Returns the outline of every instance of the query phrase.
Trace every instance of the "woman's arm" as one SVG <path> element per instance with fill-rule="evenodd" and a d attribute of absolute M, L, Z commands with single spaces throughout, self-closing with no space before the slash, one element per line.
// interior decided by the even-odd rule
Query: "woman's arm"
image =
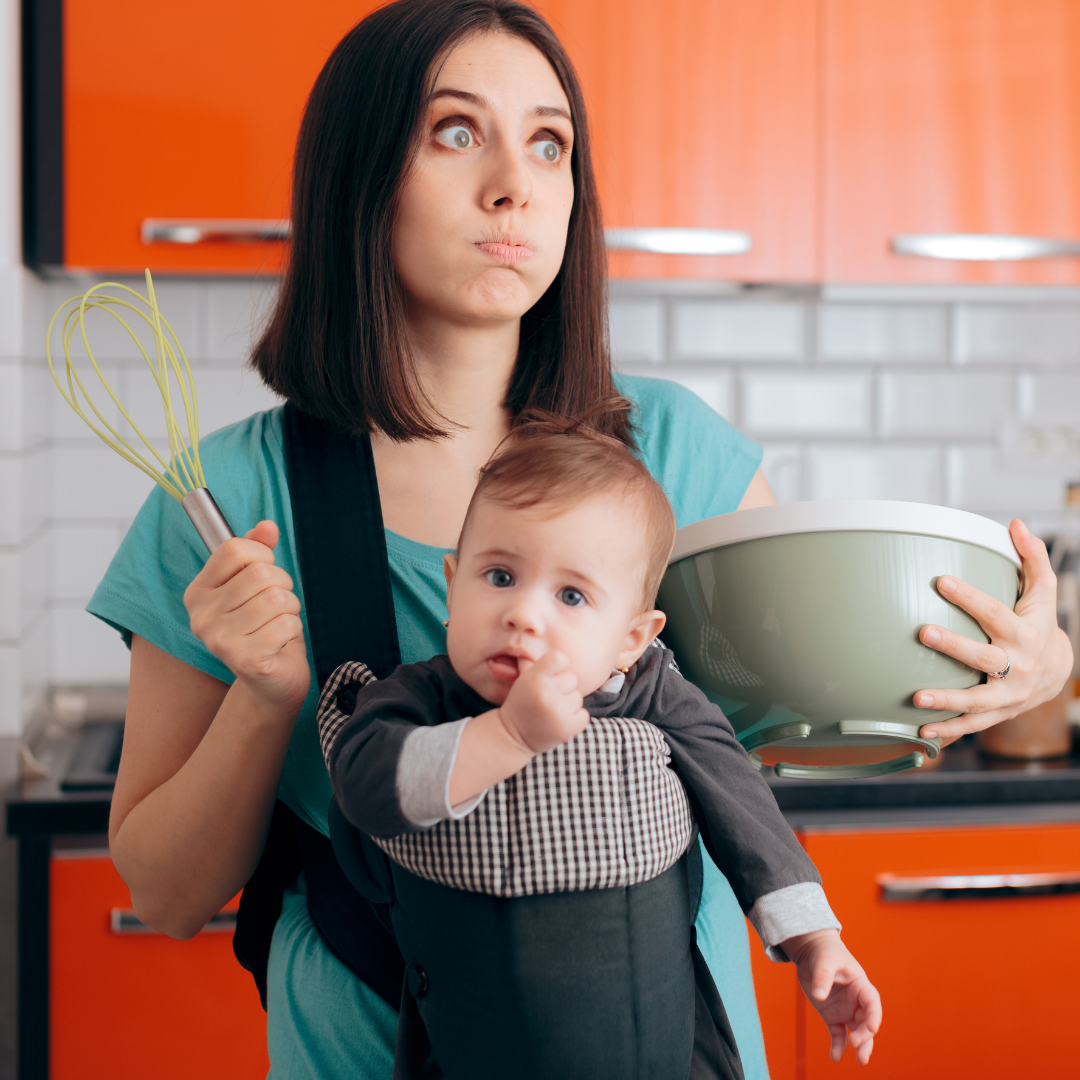
<path fill-rule="evenodd" d="M 760 467 L 755 473 L 748 486 L 736 510 L 741 510 L 776 504 L 776 500 L 766 479 Z"/>
<path fill-rule="evenodd" d="M 191 937 L 245 884 L 258 862 L 294 724 L 307 691 L 309 675 L 297 601 L 287 574 L 273 565 L 272 545 L 278 537 L 263 523 L 245 540 L 229 541 L 212 556 L 185 595 L 195 634 L 239 676 L 232 687 L 175 659 L 141 638 L 133 637 L 130 688 L 123 751 L 111 810 L 110 845 L 115 865 L 131 891 L 133 907 L 143 921 L 174 937 Z"/>

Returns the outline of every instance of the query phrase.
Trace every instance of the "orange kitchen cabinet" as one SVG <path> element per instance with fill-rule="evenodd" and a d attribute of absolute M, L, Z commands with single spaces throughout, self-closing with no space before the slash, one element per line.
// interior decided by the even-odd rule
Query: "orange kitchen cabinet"
<path fill-rule="evenodd" d="M 173 271 L 271 272 L 279 269 L 282 243 L 143 244 L 140 227 L 146 219 L 287 219 L 292 157 L 303 107 L 319 69 L 342 36 L 377 5 L 377 0 L 321 0 L 316 4 L 298 4 L 289 0 L 188 0 L 184 3 L 151 4 L 122 0 L 30 0 L 28 22 L 36 34 L 38 66 L 50 67 L 50 35 L 60 35 L 62 10 L 62 102 L 43 121 L 37 139 L 45 145 L 62 130 L 62 143 L 52 155 L 29 154 L 45 236 L 32 262 L 140 273 L 144 266 Z M 39 85 L 35 98 L 49 114 L 48 85 Z M 49 206 L 62 221 L 62 229 L 52 235 Z M 38 81 L 44 84 L 60 73 L 43 70 Z"/>
<path fill-rule="evenodd" d="M 804 1027 L 805 1017 L 802 1005 L 802 992 L 797 980 L 794 964 L 777 963 L 767 959 L 756 932 L 748 921 L 747 926 L 750 942 L 751 962 L 757 1007 L 761 1023 L 770 1080 L 794 1080 L 801 1075 L 805 1037 Z"/>
<path fill-rule="evenodd" d="M 26 234 L 31 265 L 139 272 L 145 265 L 170 271 L 276 272 L 283 253 L 283 243 L 143 243 L 142 225 L 151 220 L 216 219 L 271 220 L 287 218 L 293 144 L 309 89 L 332 47 L 380 0 L 324 0 L 316 6 L 265 0 L 146 5 L 130 0 L 27 0 L 37 65 L 30 75 Z M 745 280 L 811 280 L 815 272 L 817 0 L 538 0 L 561 35 L 583 79 L 607 226 L 730 228 L 751 234 L 753 250 L 740 256 L 684 256 L 614 253 L 611 268 L 620 276 L 721 277 Z"/>
<path fill-rule="evenodd" d="M 613 252 L 610 263 L 614 276 L 806 281 L 814 278 L 816 231 L 816 102 L 817 53 L 816 0 L 536 0 L 570 52 L 583 84 L 607 227 L 680 227 L 741 230 L 752 234 L 752 251 L 739 256 L 682 256 Z"/>
<path fill-rule="evenodd" d="M 253 981 L 232 956 L 232 934 L 204 932 L 183 943 L 155 933 L 115 933 L 110 923 L 113 909 L 130 910 L 130 894 L 105 852 L 75 849 L 55 852 L 51 861 L 50 962 L 50 1075 L 53 1080 L 179 1080 L 261 1080 L 268 1072 L 265 1019 Z"/>
<path fill-rule="evenodd" d="M 1025 1077 L 1066 1078 L 1079 1074 L 1075 1035 L 1080 998 L 1076 974 L 1080 964 L 1080 895 L 893 901 L 883 899 L 881 877 L 892 874 L 901 879 L 960 875 L 1068 873 L 1080 872 L 1080 824 L 1063 824 L 881 830 L 807 830 L 799 836 L 821 873 L 831 905 L 842 924 L 844 940 L 882 994 L 884 1021 L 868 1071 L 857 1065 L 849 1049 L 840 1065 L 828 1060 L 828 1032 L 812 1007 L 803 1006 L 805 1051 L 793 1080 L 872 1075 L 877 1080 L 954 1080 L 958 1077 L 1003 1080 Z M 793 1074 L 774 1070 L 772 1080 L 785 1080 Z"/>
<path fill-rule="evenodd" d="M 822 233 L 824 240 L 823 278 L 830 281 L 1051 283 L 1080 283 L 1080 257 L 987 262 L 947 261 L 892 254 L 891 239 L 904 234 L 993 234 L 1078 239 L 1080 231 L 1080 3 L 1065 0 L 823 0 L 823 107 L 824 187 Z"/>

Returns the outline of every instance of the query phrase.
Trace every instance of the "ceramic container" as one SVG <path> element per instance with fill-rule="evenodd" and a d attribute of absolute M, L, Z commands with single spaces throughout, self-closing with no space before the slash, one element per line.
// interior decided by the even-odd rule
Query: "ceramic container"
<path fill-rule="evenodd" d="M 939 575 L 953 574 L 1012 607 L 1018 598 L 1020 561 L 1005 527 L 987 519 L 945 507 L 899 502 L 847 501 L 784 504 L 728 514 L 680 528 L 658 601 L 669 620 L 663 636 L 686 675 L 724 709 L 744 746 L 785 776 L 852 777 L 900 771 L 937 756 L 940 742 L 919 737 L 922 724 L 950 715 L 916 709 L 911 698 L 918 689 L 971 687 L 981 680 L 981 674 L 920 644 L 919 628 L 932 622 L 981 641 L 988 640 L 974 619 L 942 598 L 935 587 Z"/>

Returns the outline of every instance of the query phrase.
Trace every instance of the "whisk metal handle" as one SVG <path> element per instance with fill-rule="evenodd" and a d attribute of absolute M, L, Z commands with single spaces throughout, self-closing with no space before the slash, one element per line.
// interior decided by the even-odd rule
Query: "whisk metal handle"
<path fill-rule="evenodd" d="M 196 488 L 183 498 L 182 505 L 200 537 L 206 545 L 211 554 L 225 541 L 236 536 L 207 488 Z"/>

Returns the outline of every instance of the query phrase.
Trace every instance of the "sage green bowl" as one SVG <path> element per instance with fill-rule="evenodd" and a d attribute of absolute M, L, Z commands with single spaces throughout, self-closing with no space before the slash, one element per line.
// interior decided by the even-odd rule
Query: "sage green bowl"
<path fill-rule="evenodd" d="M 935 581 L 944 574 L 956 576 L 1012 607 L 1018 598 L 1020 561 L 1006 528 L 991 520 L 944 507 L 900 502 L 856 501 L 785 504 L 721 515 L 680 529 L 658 602 L 669 618 L 663 640 L 673 649 L 682 671 L 724 709 L 743 745 L 786 777 L 846 778 L 875 775 L 916 767 L 939 752 L 940 740 L 921 739 L 918 728 L 929 721 L 957 715 L 916 709 L 911 698 L 920 689 L 968 688 L 980 682 L 982 674 L 920 644 L 917 633 L 924 624 L 935 623 L 982 642 L 988 640 L 975 620 L 940 596 Z"/>

